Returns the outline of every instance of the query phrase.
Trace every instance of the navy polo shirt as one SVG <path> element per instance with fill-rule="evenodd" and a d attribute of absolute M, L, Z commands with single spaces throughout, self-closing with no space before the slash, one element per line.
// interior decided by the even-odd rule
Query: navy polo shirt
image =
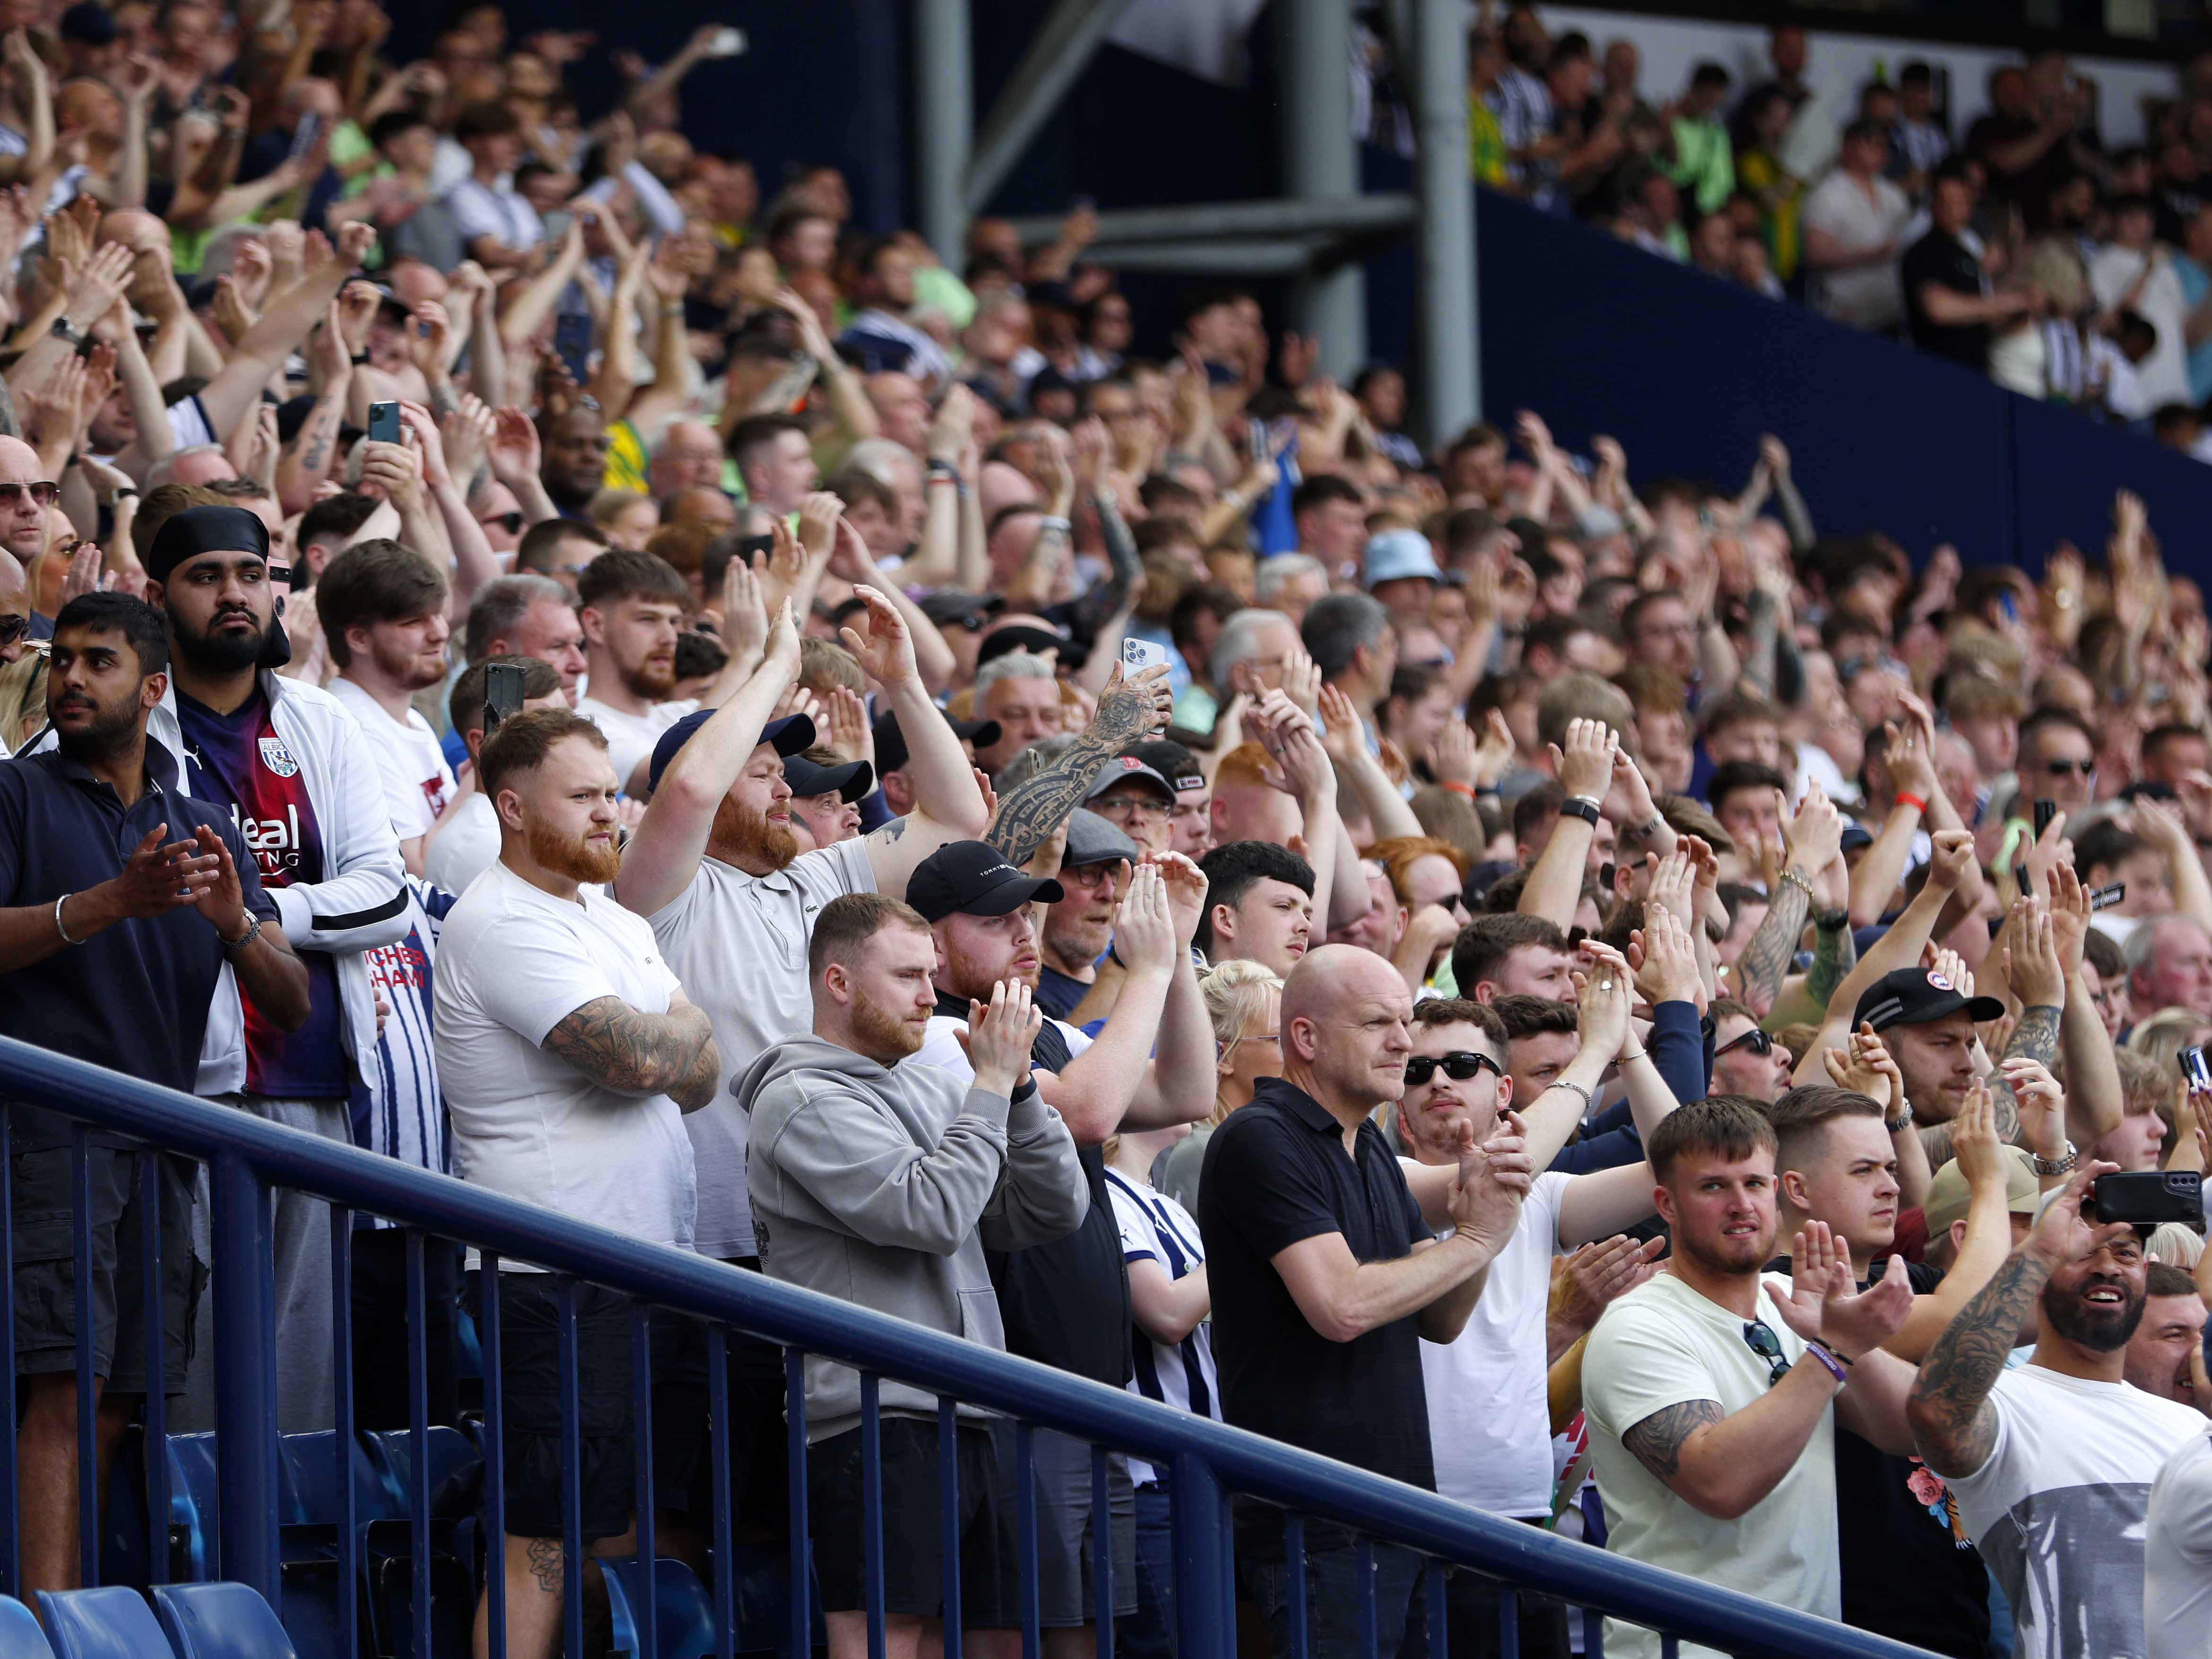
<path fill-rule="evenodd" d="M 1410 1316 L 1346 1342 L 1334 1342 L 1313 1329 L 1272 1263 L 1276 1254 L 1305 1239 L 1340 1232 L 1360 1263 L 1408 1256 L 1416 1241 L 1431 1237 L 1396 1158 L 1372 1120 L 1361 1122 L 1352 1156 L 1346 1156 L 1340 1123 L 1310 1096 L 1279 1079 L 1261 1080 L 1250 1104 L 1230 1115 L 1212 1134 L 1203 1163 L 1199 1215 L 1212 1294 L 1212 1342 L 1226 1422 L 1428 1490 L 1436 1488 L 1416 1316 Z"/>
<path fill-rule="evenodd" d="M 15 973 L 0 974 L 0 1033 L 189 1093 L 195 1086 L 203 1038 L 225 957 L 216 930 L 189 905 L 155 917 L 127 920 Z M 224 839 L 237 867 L 248 909 L 271 924 L 277 915 L 228 810 L 182 794 L 173 759 L 159 744 L 147 744 L 148 790 L 126 811 L 111 787 L 57 749 L 0 765 L 0 906 L 52 908 L 57 899 L 119 876 L 139 841 L 166 822 L 167 841 L 188 839 L 198 824 L 209 824 Z M 10 1122 L 14 1151 L 69 1145 L 70 1120 L 43 1109 L 16 1108 Z M 130 1144 L 126 1137 L 94 1135 L 101 1144 Z"/>

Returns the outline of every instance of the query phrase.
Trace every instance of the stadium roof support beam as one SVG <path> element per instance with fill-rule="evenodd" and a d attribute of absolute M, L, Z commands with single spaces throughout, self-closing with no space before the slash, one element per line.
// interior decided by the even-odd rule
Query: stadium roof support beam
<path fill-rule="evenodd" d="M 1113 267 L 1127 270 L 1276 277 L 1307 277 L 1320 263 L 1318 243 L 1280 238 L 1098 244 L 1089 256 Z"/>
<path fill-rule="evenodd" d="M 948 270 L 965 270 L 964 240 L 969 218 L 965 192 L 975 125 L 969 0 L 916 0 L 913 28 L 917 214 L 921 230 Z"/>
<path fill-rule="evenodd" d="M 1416 346 L 1423 428 L 1429 443 L 1436 444 L 1480 416 L 1480 370 L 1477 302 L 1474 190 L 1468 167 L 1469 142 L 1465 86 L 1467 43 L 1463 0 L 1411 0 L 1411 86 L 1415 125 L 1418 200 Z"/>
<path fill-rule="evenodd" d="M 1294 201 L 1318 201 L 1356 196 L 1359 188 L 1358 150 L 1353 133 L 1350 61 L 1351 0 L 1276 0 L 1278 86 L 1276 126 L 1284 196 Z M 1309 271 L 1291 282 L 1286 298 L 1286 319 L 1291 328 L 1317 340 L 1321 370 L 1348 382 L 1367 355 L 1364 274 L 1355 262 L 1328 270 Z"/>
<path fill-rule="evenodd" d="M 1131 0 L 1058 0 L 981 125 L 969 160 L 964 184 L 964 206 L 968 216 L 980 213 L 1127 8 Z M 964 14 L 964 0 L 924 0 L 925 8 L 933 11 L 960 3 Z"/>

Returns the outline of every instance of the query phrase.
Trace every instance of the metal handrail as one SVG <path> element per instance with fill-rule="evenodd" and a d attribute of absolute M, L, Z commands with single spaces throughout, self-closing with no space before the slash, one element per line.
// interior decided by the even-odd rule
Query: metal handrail
<path fill-rule="evenodd" d="M 649 1243 L 343 1144 L 327 1140 L 13 1039 L 0 1037 L 0 1092 L 190 1157 L 238 1164 L 260 1179 L 624 1292 L 647 1301 L 1160 1462 L 1202 1463 L 1224 1486 L 1628 1621 L 1735 1654 L 1789 1659 L 1925 1659 L 1922 1650 L 1589 1547 L 1332 1460 L 1053 1369 L 665 1245 Z"/>

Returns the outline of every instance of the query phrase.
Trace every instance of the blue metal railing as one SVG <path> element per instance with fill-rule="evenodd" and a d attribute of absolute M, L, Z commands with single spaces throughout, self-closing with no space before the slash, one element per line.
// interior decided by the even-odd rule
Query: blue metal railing
<path fill-rule="evenodd" d="M 726 1334 L 739 1332 L 785 1346 L 792 1516 L 790 1653 L 804 1656 L 811 1644 L 803 1360 L 810 1352 L 857 1367 L 863 1376 L 863 1484 L 872 1535 L 881 1525 L 877 1381 L 886 1376 L 938 1394 L 941 1428 L 951 1430 L 956 1401 L 1003 1413 L 1017 1422 L 1025 1653 L 1037 1655 L 1035 1489 L 1025 1476 L 1038 1427 L 1143 1457 L 1170 1471 L 1177 1649 L 1187 1656 L 1233 1655 L 1237 1648 L 1231 1492 L 1283 1508 L 1298 1651 L 1304 1651 L 1303 1517 L 1321 1518 L 1358 1534 L 1363 1565 L 1375 1544 L 1392 1545 L 1663 1634 L 1739 1655 L 1792 1659 L 1914 1659 L 1920 1650 L 1619 1557 L 1252 1434 L 681 1250 L 642 1241 L 17 1042 L 0 1037 L 0 1093 L 209 1164 L 216 1350 L 219 1573 L 280 1602 L 278 1451 L 269 1193 L 285 1187 L 331 1202 L 338 1357 L 349 1340 L 344 1272 L 353 1213 L 376 1214 L 411 1230 L 406 1261 L 410 1317 L 412 1651 L 430 1659 L 431 1632 L 422 1240 L 462 1241 L 482 1252 L 488 1592 L 495 1654 L 504 1629 L 499 1297 L 490 1291 L 501 1257 L 550 1270 L 556 1284 L 602 1285 L 636 1300 L 638 1376 L 646 1376 L 648 1308 L 705 1322 L 714 1445 L 714 1599 L 722 1659 L 734 1651 Z M 341 1624 L 350 1656 L 355 1606 L 348 1563 L 354 1521 L 348 1369 L 340 1363 L 336 1394 Z M 579 1561 L 574 1301 L 564 1290 L 562 1317 L 568 1560 Z M 0 1444 L 0 1570 L 10 1591 L 20 1587 L 12 1402 Z M 1099 1652 L 1111 1652 L 1105 1464 L 1096 1451 L 1092 1486 L 1099 1547 Z M 640 1555 L 652 1562 L 651 1389 L 639 1387 Z M 149 1559 L 164 1563 L 168 1498 L 160 1440 L 149 1432 Z M 957 1498 L 943 1481 L 948 1656 L 958 1655 Z M 869 1537 L 866 1580 L 871 1651 L 883 1651 L 882 1541 Z M 580 1652 L 582 1578 L 566 1571 L 568 1652 Z M 0 1330 L 13 1355 L 12 1255 L 0 1254 Z M 1444 1655 L 1443 1574 L 1430 1572 L 1431 1652 Z M 149 1376 L 161 1376 L 158 1304 L 149 1318 Z M 649 1602 L 638 1622 L 641 1659 L 654 1659 Z M 80 1392 L 80 1444 L 90 1447 L 89 1390 Z M 1499 1597 L 1509 1657 L 1516 1598 Z M 7 1204 L 5 1130 L 0 1127 L 0 1208 Z M 80 1370 L 90 1364 L 87 1322 L 79 1318 Z M 940 1433 L 940 1457 L 950 1478 L 954 1435 Z M 1594 1620 L 1585 1620 L 1592 1659 L 1601 1653 Z M 1371 1596 L 1361 1598 L 1372 1652 Z"/>

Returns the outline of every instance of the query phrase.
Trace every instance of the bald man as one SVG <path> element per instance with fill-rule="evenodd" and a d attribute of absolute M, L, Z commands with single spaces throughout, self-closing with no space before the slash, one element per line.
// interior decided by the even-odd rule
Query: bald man
<path fill-rule="evenodd" d="M 649 471 L 650 493 L 662 500 L 693 488 L 711 488 L 719 495 L 725 453 L 719 434 L 712 426 L 697 421 L 682 420 L 671 422 L 653 458 Z"/>
<path fill-rule="evenodd" d="M 22 656 L 30 633 L 32 605 L 26 574 L 12 556 L 0 555 L 0 665 L 13 664 Z"/>
<path fill-rule="evenodd" d="M 58 495 L 56 482 L 46 478 L 36 453 L 29 445 L 13 436 L 0 436 L 0 544 L 24 570 L 46 548 L 48 531 L 47 514 Z"/>
<path fill-rule="evenodd" d="M 1479 1149 L 1467 1130 L 1457 1168 L 1423 1188 L 1434 1196 L 1427 1215 L 1372 1117 L 1375 1106 L 1404 1094 L 1413 1000 L 1401 975 L 1376 953 L 1337 944 L 1312 951 L 1286 977 L 1279 1011 L 1284 1075 L 1259 1082 L 1251 1102 L 1216 1128 L 1206 1157 L 1200 1200 L 1223 1411 L 1228 1423 L 1434 1491 L 1420 1343 L 1454 1341 L 1474 1306 L 1486 1267 L 1510 1237 L 1533 1175 L 1515 1117 Z M 1359 1651 L 1358 1547 L 1350 1534 L 1309 1529 L 1306 1571 L 1311 1651 L 1332 1654 Z M 1372 1545 L 1376 1651 L 1418 1650 L 1425 1641 L 1427 1602 L 1422 1558 L 1408 1549 Z M 1239 1559 L 1279 1659 L 1293 1651 L 1281 1522 L 1272 1515 L 1240 1517 Z"/>

